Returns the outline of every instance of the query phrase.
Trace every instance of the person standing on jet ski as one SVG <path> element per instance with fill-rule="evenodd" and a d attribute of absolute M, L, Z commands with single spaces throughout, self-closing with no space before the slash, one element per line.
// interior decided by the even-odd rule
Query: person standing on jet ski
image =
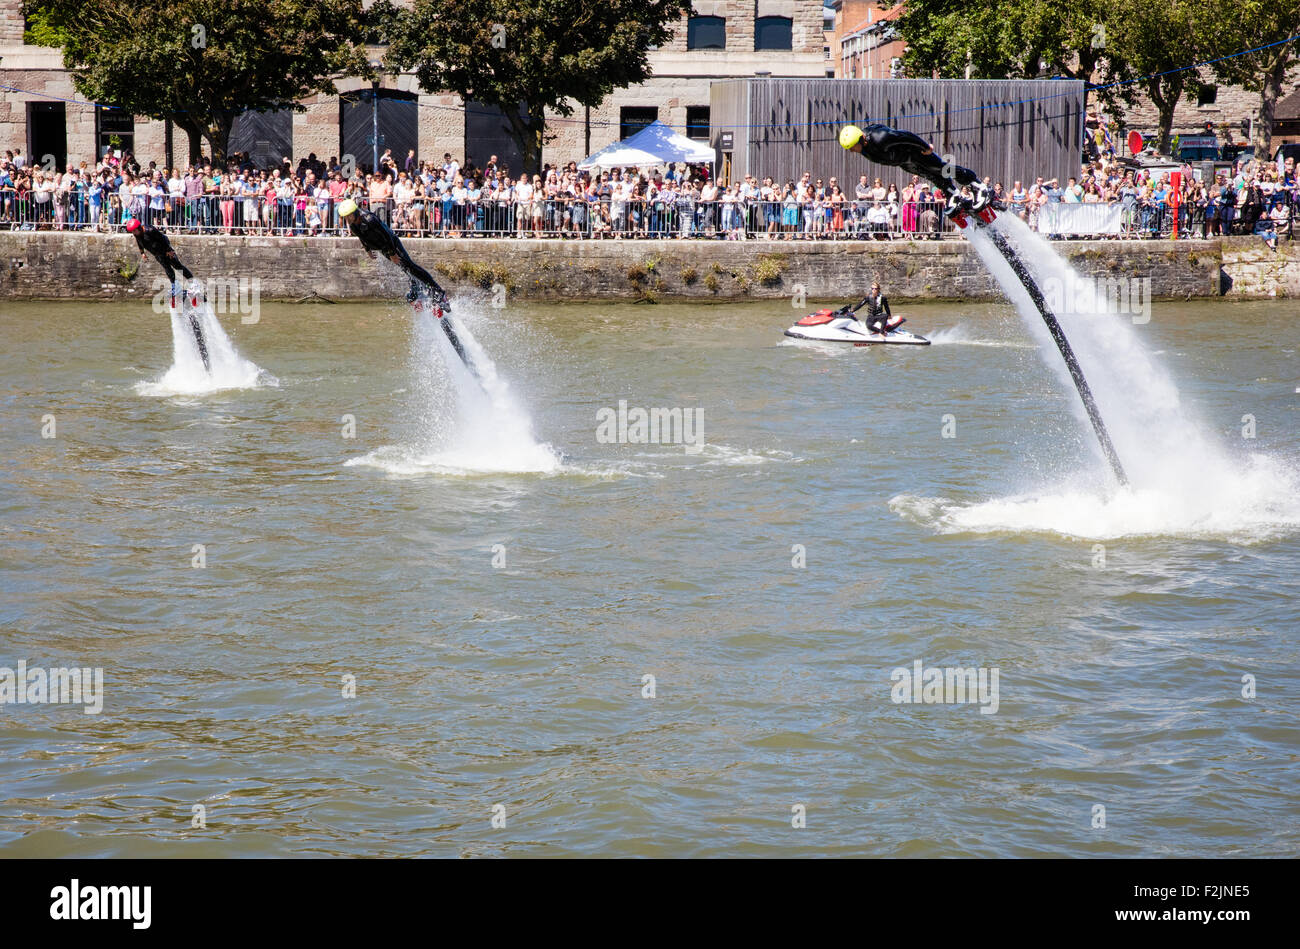
<path fill-rule="evenodd" d="M 449 320 L 443 317 L 450 309 L 447 294 L 428 272 L 413 261 L 398 238 L 380 218 L 372 212 L 361 210 L 354 200 L 348 199 L 339 204 L 339 218 L 346 223 L 351 233 L 359 239 L 367 252 L 373 258 L 379 253 L 401 268 L 411 280 L 407 298 L 408 302 L 416 302 L 422 289 L 427 290 L 437 308 L 435 312 L 449 341 L 465 365 L 477 376 L 476 371 Z"/>
<path fill-rule="evenodd" d="M 164 270 L 170 283 L 173 308 L 177 296 L 182 290 L 177 281 L 176 270 L 180 270 L 186 280 L 193 280 L 194 275 L 179 259 L 166 234 L 162 231 L 131 217 L 126 226 L 127 231 L 134 236 L 142 256 L 152 255 Z M 210 371 L 210 359 L 198 316 L 191 309 L 187 315 L 205 370 Z M 197 306 L 200 289 L 193 299 L 192 306 Z"/>
<path fill-rule="evenodd" d="M 879 281 L 873 281 L 870 292 L 854 309 L 854 313 L 864 307 L 866 308 L 864 321 L 869 331 L 885 335 L 888 329 L 888 325 L 892 317 L 887 297 L 882 294 Z"/>
<path fill-rule="evenodd" d="M 880 124 L 871 124 L 863 128 L 853 125 L 846 125 L 839 134 L 839 142 L 844 149 L 856 152 L 876 163 L 898 167 L 928 180 L 950 197 L 964 187 L 969 187 L 976 196 L 976 209 L 980 208 L 991 200 L 988 191 L 974 172 L 964 167 L 945 163 L 925 140 L 913 133 Z"/>

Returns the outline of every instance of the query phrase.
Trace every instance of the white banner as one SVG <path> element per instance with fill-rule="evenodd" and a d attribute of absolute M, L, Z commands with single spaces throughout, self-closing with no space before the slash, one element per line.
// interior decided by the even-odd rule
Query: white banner
<path fill-rule="evenodd" d="M 1122 233 L 1122 205 L 1118 203 L 1108 204 L 1072 204 L 1061 202 L 1049 202 L 1039 210 L 1039 233 L 1067 236 L 1118 235 Z"/>

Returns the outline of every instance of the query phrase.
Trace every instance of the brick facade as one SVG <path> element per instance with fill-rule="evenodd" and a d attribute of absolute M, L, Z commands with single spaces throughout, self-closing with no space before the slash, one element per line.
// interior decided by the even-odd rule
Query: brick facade
<path fill-rule="evenodd" d="M 764 70 L 775 76 L 823 76 L 823 6 L 820 0 L 694 0 L 693 13 L 725 18 L 726 50 L 687 50 L 688 16 L 682 16 L 670 41 L 649 55 L 654 77 L 638 86 L 616 90 L 599 106 L 591 110 L 591 150 L 599 149 L 619 138 L 620 109 L 625 106 L 657 106 L 660 120 L 684 131 L 688 106 L 708 106 L 711 79 L 750 76 Z M 21 0 L 0 0 L 0 81 L 21 91 L 0 91 L 0 149 L 18 146 L 26 151 L 28 103 L 79 100 L 57 50 L 22 45 Z M 389 77 L 380 87 L 418 93 L 418 147 L 421 156 L 439 158 L 447 151 L 459 158 L 465 153 L 463 102 L 457 96 L 419 89 L 412 75 Z M 337 96 L 314 96 L 302 102 L 306 110 L 293 116 L 293 158 L 314 152 L 322 159 L 339 153 L 339 108 Z M 552 116 L 543 159 L 558 164 L 585 156 L 584 108 L 577 106 L 572 117 Z M 92 160 L 96 151 L 94 107 L 66 102 L 68 157 L 73 164 Z M 765 15 L 791 19 L 791 51 L 755 51 L 755 21 Z M 165 160 L 166 123 L 136 118 L 134 150 L 142 162 Z M 173 161 L 183 164 L 188 153 L 188 136 L 177 128 L 173 131 Z M 357 80 L 344 78 L 337 83 L 340 93 L 369 86 Z"/>
<path fill-rule="evenodd" d="M 1232 128 L 1231 141 L 1241 141 L 1245 139 L 1240 129 L 1241 121 L 1248 119 L 1258 119 L 1260 104 L 1260 93 L 1237 86 L 1217 84 L 1215 102 L 1204 106 L 1184 100 L 1176 107 L 1171 134 L 1185 134 L 1203 131 L 1206 121 L 1213 122 L 1217 133 L 1221 125 L 1226 124 Z M 1158 123 L 1158 110 L 1146 101 L 1136 106 L 1123 108 L 1118 120 L 1125 130 L 1136 129 L 1145 135 L 1155 131 Z M 1284 88 L 1283 96 L 1295 89 L 1300 89 L 1300 82 L 1294 81 Z"/>
<path fill-rule="evenodd" d="M 19 46 L 23 45 L 24 19 L 22 13 L 22 0 L 0 0 L 0 47 L 8 47 Z"/>

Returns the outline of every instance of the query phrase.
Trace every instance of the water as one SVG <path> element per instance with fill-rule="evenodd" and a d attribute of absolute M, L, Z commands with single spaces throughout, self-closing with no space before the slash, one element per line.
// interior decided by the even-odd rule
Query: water
<path fill-rule="evenodd" d="M 349 461 L 347 465 L 369 465 L 394 474 L 434 473 L 469 476 L 486 473 L 551 473 L 562 467 L 558 453 L 534 436 L 530 415 L 485 349 L 478 342 L 458 306 L 452 326 L 475 369 L 471 371 L 457 353 L 433 313 L 426 305 L 415 315 L 411 349 L 411 372 L 414 382 L 413 403 L 418 412 L 418 432 L 408 434 L 404 443 L 386 446 Z M 468 322 L 476 322 L 482 311 L 470 305 Z"/>
<path fill-rule="evenodd" d="M 158 379 L 137 382 L 136 391 L 143 395 L 156 396 L 194 395 L 210 393 L 225 389 L 250 388 L 262 385 L 279 385 L 275 377 L 238 353 L 225 332 L 211 305 L 203 296 L 203 283 L 193 279 L 185 292 L 168 311 L 172 334 L 172 365 Z M 206 367 L 194 330 L 196 322 L 203 337 L 208 358 Z"/>
<path fill-rule="evenodd" d="M 1003 215 L 992 225 L 1011 245 L 1049 301 L 1074 352 L 1130 480 L 1130 486 L 1112 491 L 1107 466 L 1074 463 L 1056 470 L 1031 492 L 972 505 L 954 504 L 944 499 L 899 498 L 895 509 L 950 530 L 1044 529 L 1082 537 L 1182 534 L 1221 536 L 1242 542 L 1287 532 L 1300 520 L 1300 477 L 1285 460 L 1260 452 L 1232 453 L 1207 427 L 1194 406 L 1186 404 L 1169 372 L 1151 353 L 1139 330 L 1150 318 L 1149 307 L 1136 302 L 1149 296 L 1139 291 L 1112 301 L 1094 292 L 1046 241 L 1013 216 Z M 978 253 L 1009 294 L 1045 362 L 1056 372 L 1063 391 L 1072 392 L 1075 385 L 1033 302 L 985 231 L 976 227 L 969 236 Z M 1081 432 L 1090 428 L 1081 398 L 1071 402 Z M 1248 408 L 1241 421 L 1246 426 L 1253 417 Z M 1103 458 L 1099 445 L 1095 445 L 1098 463 Z"/>
<path fill-rule="evenodd" d="M 1151 322 L 1133 331 L 1250 499 L 1212 498 L 1221 521 L 1144 510 L 1140 491 L 1183 504 L 1187 496 L 1144 470 L 1127 433 L 1115 439 L 1136 480 L 1125 520 L 1071 389 L 1038 351 L 1033 328 L 1006 305 L 901 306 L 915 331 L 948 341 L 928 348 L 827 349 L 782 339 L 797 313 L 784 304 L 511 306 L 500 312 L 457 300 L 457 318 L 491 357 L 531 436 L 469 449 L 448 361 L 429 358 L 405 305 L 263 305 L 259 324 L 225 321 L 233 342 L 281 382 L 202 395 L 144 396 L 135 387 L 171 358 L 158 318 L 138 305 L 6 304 L 1 309 L 0 664 L 103 666 L 106 708 L 96 717 L 67 706 L 3 706 L 0 847 L 5 855 L 1257 855 L 1297 853 L 1297 514 L 1246 473 L 1298 470 L 1296 329 L 1286 302 L 1155 304 Z M 1000 706 L 893 704 L 890 671 L 916 662 L 999 668 Z M 704 408 L 706 447 L 598 443 L 595 412 L 619 403 Z M 554 463 L 505 464 L 515 444 Z M 794 804 L 807 805 L 807 828 L 790 828 Z M 58 438 L 41 439 L 42 416 L 53 414 Z M 1240 436 L 1245 413 L 1257 418 L 1255 439 Z M 206 568 L 193 569 L 193 544 L 205 544 Z M 1256 676 L 1258 695 L 1242 698 L 1244 674 Z M 491 827 L 494 804 L 505 806 L 507 827 Z M 195 804 L 206 807 L 206 828 L 191 827 Z M 641 697 L 645 674 L 655 675 L 656 698 Z M 1106 807 L 1106 828 L 1092 828 L 1095 805 Z"/>

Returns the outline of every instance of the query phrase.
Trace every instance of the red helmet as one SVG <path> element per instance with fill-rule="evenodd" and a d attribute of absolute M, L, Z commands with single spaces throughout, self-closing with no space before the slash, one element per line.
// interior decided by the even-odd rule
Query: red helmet
<path fill-rule="evenodd" d="M 140 220 L 133 218 L 128 221 L 126 228 L 129 233 L 133 233 L 142 226 Z"/>

